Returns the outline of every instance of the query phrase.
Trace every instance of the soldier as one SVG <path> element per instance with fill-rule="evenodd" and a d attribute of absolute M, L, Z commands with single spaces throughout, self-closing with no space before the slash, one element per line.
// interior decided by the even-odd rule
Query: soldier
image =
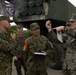
<path fill-rule="evenodd" d="M 33 35 L 27 39 L 25 40 L 24 51 L 26 51 L 28 54 L 27 63 L 26 64 L 27 68 L 27 72 L 26 75 L 47 75 L 47 71 L 46 60 L 46 55 L 49 55 L 51 51 L 53 48 L 52 44 L 48 42 L 50 41 L 44 36 L 40 35 L 40 27 L 38 23 L 32 23 L 30 26 L 31 32 Z M 42 55 L 39 55 L 40 53 Z M 38 53 L 39 51 L 39 54 Z"/>
<path fill-rule="evenodd" d="M 13 34 L 10 35 L 10 34 L 6 31 L 10 29 L 10 25 L 9 18 L 8 16 L 0 16 L 0 75 L 12 75 L 12 56 L 11 51 L 15 50 L 16 45 L 16 41 L 15 40 L 16 36 Z"/>
<path fill-rule="evenodd" d="M 62 65 L 64 58 L 65 51 L 63 50 L 65 50 L 63 46 L 62 42 L 59 41 L 56 34 L 53 30 L 52 25 L 50 20 L 46 21 L 45 27 L 48 29 L 48 33 L 47 34 L 48 38 L 52 43 L 55 48 L 57 48 L 54 46 L 58 45 L 56 46 L 61 50 L 61 54 L 62 54 L 60 58 L 61 58 L 60 61 L 61 61 L 60 66 L 62 69 Z"/>
<path fill-rule="evenodd" d="M 63 39 L 66 41 L 67 45 L 66 47 L 67 49 L 64 61 L 63 65 L 64 75 L 76 75 L 76 15 L 72 15 L 72 17 L 68 22 L 67 26 L 60 26 L 53 29 L 56 29 L 58 31 L 62 31 L 60 30 L 65 31 L 63 32 L 67 35 L 65 36 L 66 38 L 63 37 Z M 48 31 L 51 31 L 52 29 L 49 23 L 48 23 L 46 27 L 47 27 Z"/>
<path fill-rule="evenodd" d="M 23 24 L 19 23 L 17 23 L 17 27 L 18 33 L 16 35 L 17 47 L 16 52 L 17 50 L 17 56 L 16 54 L 17 59 L 14 59 L 14 63 L 16 67 L 17 73 L 17 75 L 22 75 L 21 68 L 21 66 L 23 66 L 25 74 L 24 72 L 24 75 L 26 75 L 26 56 L 24 52 L 23 54 L 23 49 L 24 41 L 27 37 L 25 33 L 23 31 Z"/>

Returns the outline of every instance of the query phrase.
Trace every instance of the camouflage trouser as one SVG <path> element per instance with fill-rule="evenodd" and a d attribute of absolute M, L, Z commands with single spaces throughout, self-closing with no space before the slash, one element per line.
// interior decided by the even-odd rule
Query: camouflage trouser
<path fill-rule="evenodd" d="M 24 69 L 24 75 L 26 75 L 26 65 L 23 59 L 22 58 L 18 58 L 18 60 L 16 61 L 14 61 L 15 67 L 16 65 L 17 75 L 22 75 L 21 69 L 21 65 Z"/>
<path fill-rule="evenodd" d="M 0 75 L 13 75 L 11 74 L 13 73 L 8 71 L 7 73 L 3 71 L 4 72 L 0 72 Z"/>
<path fill-rule="evenodd" d="M 4 66 L 3 64 L 2 67 L 0 65 L 0 75 L 12 75 L 12 65 L 10 64 L 6 64 L 6 62 Z"/>

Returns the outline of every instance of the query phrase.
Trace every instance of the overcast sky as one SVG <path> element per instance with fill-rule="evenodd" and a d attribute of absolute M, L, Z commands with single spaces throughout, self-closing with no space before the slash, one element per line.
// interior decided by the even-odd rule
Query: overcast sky
<path fill-rule="evenodd" d="M 70 1 L 76 8 L 76 0 L 67 0 Z"/>

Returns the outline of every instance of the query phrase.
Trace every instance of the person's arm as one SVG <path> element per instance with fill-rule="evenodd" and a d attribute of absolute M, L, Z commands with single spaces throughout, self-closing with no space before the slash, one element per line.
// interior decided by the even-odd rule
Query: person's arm
<path fill-rule="evenodd" d="M 5 52 L 11 51 L 11 50 L 15 49 L 15 47 L 16 43 L 12 41 L 10 44 L 8 41 L 7 41 L 0 38 L 0 50 L 4 51 Z"/>
<path fill-rule="evenodd" d="M 50 20 L 46 21 L 46 24 L 45 25 L 48 31 L 47 35 L 49 40 L 53 43 L 61 43 L 57 38 L 57 36 L 55 32 L 54 32 L 52 28 L 51 21 Z"/>
<path fill-rule="evenodd" d="M 45 51 L 47 56 L 51 54 L 52 50 L 54 49 L 52 43 L 47 39 L 46 51 Z"/>
<path fill-rule="evenodd" d="M 73 23 L 69 26 L 60 26 L 55 28 L 57 32 L 58 31 L 62 31 L 61 30 L 68 35 L 74 38 L 76 38 L 76 22 Z"/>
<path fill-rule="evenodd" d="M 16 44 L 16 42 L 14 38 L 15 38 L 15 35 L 14 37 L 12 33 L 13 40 L 11 37 L 9 33 L 5 33 L 5 34 L 1 32 L 0 34 L 0 38 L 1 42 L 0 40 L 0 46 L 1 50 L 6 52 L 10 51 L 15 50 Z"/>
<path fill-rule="evenodd" d="M 49 32 L 48 33 L 47 35 L 49 40 L 53 43 L 61 43 L 58 39 L 56 34 L 53 30 Z"/>

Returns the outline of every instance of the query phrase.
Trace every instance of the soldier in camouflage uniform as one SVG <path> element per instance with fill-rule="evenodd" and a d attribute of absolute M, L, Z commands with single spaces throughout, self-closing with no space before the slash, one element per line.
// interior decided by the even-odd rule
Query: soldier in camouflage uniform
<path fill-rule="evenodd" d="M 0 19 L 0 75 L 12 75 L 12 56 L 11 51 L 15 49 L 16 45 L 15 37 L 17 37 L 13 34 L 12 33 L 10 37 L 10 34 L 6 31 L 10 29 L 9 17 L 5 16 L 1 16 Z M 12 38 L 11 39 L 11 37 L 12 37 Z"/>
<path fill-rule="evenodd" d="M 50 20 L 46 21 L 45 27 L 49 30 L 48 31 L 47 36 L 48 38 L 52 43 L 56 50 L 56 46 L 55 48 L 56 45 L 61 51 L 61 55 L 60 53 L 61 56 L 59 60 L 60 62 L 60 66 L 62 69 L 63 63 L 63 62 L 65 55 L 65 51 L 66 51 L 63 46 L 62 42 L 58 40 L 57 35 L 53 30 L 51 26 L 52 26 L 51 23 L 51 21 Z"/>
<path fill-rule="evenodd" d="M 38 23 L 32 23 L 30 26 L 31 31 L 33 35 L 26 40 L 25 39 L 24 52 L 25 50 L 28 54 L 28 57 L 26 65 L 27 67 L 27 71 L 26 75 L 47 75 L 47 71 L 46 60 L 46 55 L 49 55 L 50 54 L 52 49 L 53 49 L 53 47 L 51 43 L 49 43 L 49 40 L 44 36 L 40 35 L 40 27 Z M 38 55 L 33 53 L 35 52 L 39 52 L 44 54 L 42 55 Z"/>
<path fill-rule="evenodd" d="M 14 61 L 15 67 L 16 65 L 17 75 L 22 75 L 21 68 L 22 65 L 24 69 L 24 75 L 26 75 L 26 56 L 24 51 L 23 53 L 23 49 L 24 41 L 27 37 L 25 33 L 23 31 L 23 25 L 21 23 L 17 23 L 17 27 L 18 33 L 16 35 L 17 47 L 16 51 L 17 49 L 17 54 L 16 55 L 17 59 L 15 60 Z"/>
<path fill-rule="evenodd" d="M 51 23 L 51 21 L 50 20 L 46 21 L 46 24 L 45 25 L 48 30 L 47 37 L 48 35 L 48 39 L 53 43 L 53 46 L 55 42 L 59 47 L 60 45 L 60 47 L 62 51 L 60 52 L 62 52 L 61 61 L 63 64 L 63 62 L 65 58 L 66 47 L 65 49 L 66 43 L 64 42 L 60 42 L 57 37 L 57 35 L 53 30 Z M 62 36 L 64 36 L 63 33 Z M 61 65 L 62 67 L 62 63 Z"/>
<path fill-rule="evenodd" d="M 68 23 L 70 23 L 66 26 L 61 26 L 54 28 L 58 31 L 59 31 L 63 30 L 66 35 L 65 37 L 67 38 L 63 38 L 66 40 L 67 46 L 66 47 L 67 49 L 64 62 L 63 65 L 64 75 L 76 75 L 76 18 L 74 14 L 71 19 L 70 19 Z M 51 31 L 52 30 L 49 24 L 47 26 L 48 31 Z"/>

